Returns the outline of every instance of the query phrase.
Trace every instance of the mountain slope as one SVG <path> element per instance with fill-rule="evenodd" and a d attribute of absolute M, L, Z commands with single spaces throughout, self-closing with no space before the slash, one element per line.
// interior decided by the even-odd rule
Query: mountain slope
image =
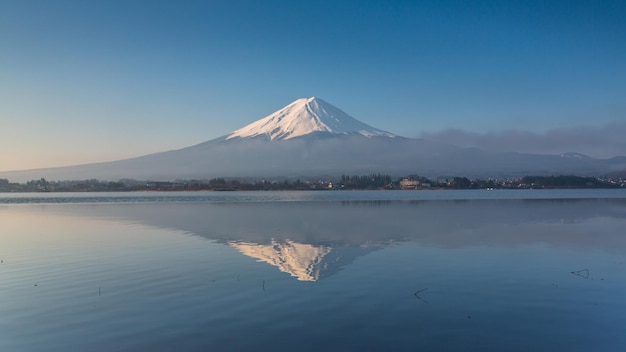
<path fill-rule="evenodd" d="M 378 136 L 395 137 L 394 134 L 372 127 L 353 118 L 341 110 L 319 98 L 312 97 L 298 99 L 285 107 L 228 135 L 225 139 L 260 137 L 264 137 L 270 140 L 285 140 L 320 132 L 343 135 L 352 134 L 358 134 L 368 137 Z"/>

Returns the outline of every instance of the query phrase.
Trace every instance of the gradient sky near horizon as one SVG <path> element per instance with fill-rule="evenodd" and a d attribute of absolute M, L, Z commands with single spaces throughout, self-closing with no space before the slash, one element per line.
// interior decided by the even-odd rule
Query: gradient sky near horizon
<path fill-rule="evenodd" d="M 525 133 L 544 139 L 595 134 L 590 143 L 602 143 L 604 132 L 626 130 L 626 1 L 333 1 L 160 1 L 156 0 L 68 1 L 2 0 L 0 10 L 0 170 L 25 169 L 114 160 L 184 147 L 219 137 L 267 115 L 298 98 L 316 95 L 367 124 L 407 137 L 459 138 L 450 129 L 475 137 L 516 134 L 523 146 Z M 593 156 L 604 157 L 626 152 L 626 137 L 612 136 L 613 151 L 599 151 Z"/>

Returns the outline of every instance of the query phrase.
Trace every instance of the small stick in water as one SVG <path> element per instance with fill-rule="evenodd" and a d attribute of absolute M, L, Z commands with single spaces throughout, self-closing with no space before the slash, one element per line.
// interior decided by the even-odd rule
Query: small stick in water
<path fill-rule="evenodd" d="M 101 296 L 101 287 L 99 287 L 99 296 Z"/>
<path fill-rule="evenodd" d="M 426 303 L 430 303 L 418 295 L 420 294 L 420 293 L 428 289 L 429 288 L 423 288 L 425 289 L 418 290 L 414 295 L 420 300 L 424 301 Z"/>
<path fill-rule="evenodd" d="M 589 277 L 589 273 L 588 269 L 582 269 L 584 270 L 573 271 L 570 273 L 581 277 L 582 277 L 586 279 L 590 278 Z"/>
<path fill-rule="evenodd" d="M 265 280 L 263 280 L 262 285 L 263 291 L 265 291 Z"/>

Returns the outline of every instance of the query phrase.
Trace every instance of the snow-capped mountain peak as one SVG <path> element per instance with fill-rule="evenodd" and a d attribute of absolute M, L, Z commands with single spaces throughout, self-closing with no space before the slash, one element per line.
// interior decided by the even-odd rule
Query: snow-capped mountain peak
<path fill-rule="evenodd" d="M 325 132 L 333 134 L 359 134 L 367 137 L 382 136 L 394 138 L 394 134 L 372 127 L 353 118 L 341 110 L 319 98 L 312 97 L 299 99 L 269 115 L 227 135 L 225 139 L 260 137 L 264 136 L 271 140 L 284 140 L 319 132 Z"/>

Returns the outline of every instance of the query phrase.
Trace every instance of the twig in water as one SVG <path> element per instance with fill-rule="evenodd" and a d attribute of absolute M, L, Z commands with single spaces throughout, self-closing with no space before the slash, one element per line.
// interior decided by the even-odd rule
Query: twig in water
<path fill-rule="evenodd" d="M 418 299 L 424 301 L 426 303 L 430 303 L 418 295 L 420 294 L 420 293 L 428 289 L 429 288 L 425 288 L 420 290 L 419 290 L 413 294 L 418 298 Z"/>
<path fill-rule="evenodd" d="M 262 284 L 262 288 L 264 292 L 265 290 L 265 280 L 263 280 Z"/>
<path fill-rule="evenodd" d="M 584 270 L 573 271 L 570 273 L 581 277 L 582 277 L 586 279 L 590 278 L 589 277 L 589 273 L 588 269 L 582 269 Z"/>
<path fill-rule="evenodd" d="M 101 296 L 101 287 L 99 287 L 99 296 Z"/>

